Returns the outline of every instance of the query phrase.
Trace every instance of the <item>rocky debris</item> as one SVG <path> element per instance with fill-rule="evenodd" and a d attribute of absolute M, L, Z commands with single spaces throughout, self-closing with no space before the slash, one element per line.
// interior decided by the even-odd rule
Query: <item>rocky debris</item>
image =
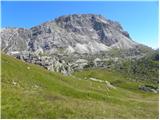
<path fill-rule="evenodd" d="M 109 82 L 105 80 L 106 81 L 94 78 L 90 78 L 88 79 L 96 82 L 105 83 L 108 91 L 108 87 L 110 89 L 115 89 L 117 88 L 109 83 L 111 82 Z"/>
<path fill-rule="evenodd" d="M 93 62 L 95 67 L 106 67 L 106 64 L 105 64 L 107 60 L 102 59 L 98 58 L 96 58 L 96 60 L 95 58 Z"/>
<path fill-rule="evenodd" d="M 139 86 L 139 89 L 145 91 L 145 92 L 149 92 L 158 93 L 159 91 L 159 89 L 151 86 L 145 85 L 141 85 L 143 86 Z"/>
<path fill-rule="evenodd" d="M 74 68 L 78 70 L 82 70 L 84 67 L 88 65 L 88 61 L 84 59 L 78 59 L 73 66 L 74 66 Z"/>
<path fill-rule="evenodd" d="M 105 82 L 105 81 L 99 79 L 93 78 L 88 78 L 91 80 L 97 82 L 102 82 L 100 83 Z"/>
<path fill-rule="evenodd" d="M 96 67 L 103 68 L 114 68 L 113 64 L 120 62 L 119 58 L 115 57 L 111 58 L 113 57 L 108 58 L 106 55 L 107 58 L 100 58 L 96 56 L 98 55 L 92 56 L 80 55 L 79 56 L 75 54 L 71 56 L 69 55 L 70 56 L 65 55 L 55 54 L 49 56 L 44 54 L 38 55 L 35 53 L 33 52 L 24 51 L 20 52 L 16 52 L 16 54 L 13 54 L 13 56 L 23 61 L 30 63 L 39 65 L 44 67 L 45 69 L 56 72 L 60 72 L 64 74 L 65 75 L 69 75 L 75 71 L 78 71 L 87 68 L 98 68 Z M 29 69 L 31 68 L 26 68 Z"/>
<path fill-rule="evenodd" d="M 40 87 L 41 86 L 39 86 L 35 84 L 35 85 L 32 86 L 32 88 L 37 89 Z"/>
<path fill-rule="evenodd" d="M 103 61 L 99 58 L 95 58 L 97 59 L 93 59 L 95 60 L 93 61 L 95 66 L 98 67 L 96 66 L 101 66 L 101 61 Z"/>
<path fill-rule="evenodd" d="M 27 69 L 30 70 L 30 67 L 28 65 Z"/>
<path fill-rule="evenodd" d="M 12 83 L 15 87 L 17 84 L 17 82 L 13 81 L 12 82 Z"/>
<path fill-rule="evenodd" d="M 106 84 L 108 88 L 115 89 L 117 88 L 109 83 L 111 82 L 105 81 Z"/>

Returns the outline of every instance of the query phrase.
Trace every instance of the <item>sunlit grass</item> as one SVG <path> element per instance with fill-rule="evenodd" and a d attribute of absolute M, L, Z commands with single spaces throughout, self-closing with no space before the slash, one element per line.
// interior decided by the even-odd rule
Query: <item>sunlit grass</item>
<path fill-rule="evenodd" d="M 104 69 L 87 70 L 79 72 L 77 72 L 70 76 L 66 77 L 59 73 L 50 72 L 46 70 L 41 67 L 23 62 L 11 57 L 5 56 L 7 55 L 2 55 L 2 107 L 1 105 L 2 113 L 2 118 L 158 118 L 158 94 L 142 92 L 137 87 L 142 83 L 129 81 L 126 77 L 119 73 L 115 71 L 108 71 Z M 117 88 L 115 89 L 107 89 L 106 84 L 102 83 L 96 82 L 89 80 L 90 77 L 108 81 Z"/>

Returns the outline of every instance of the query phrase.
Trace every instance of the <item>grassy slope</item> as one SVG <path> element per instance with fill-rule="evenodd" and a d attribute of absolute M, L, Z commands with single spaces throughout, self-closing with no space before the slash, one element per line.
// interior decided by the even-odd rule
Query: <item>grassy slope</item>
<path fill-rule="evenodd" d="M 38 66 L 22 62 L 14 58 L 2 55 L 2 75 L 1 73 L 2 81 L 2 104 L 1 108 L 2 112 L 1 114 L 2 118 L 158 118 L 158 94 L 148 93 L 143 92 L 138 90 L 138 85 L 142 83 L 130 82 L 120 74 L 112 71 L 100 70 L 91 70 L 74 73 L 73 76 L 66 77 L 58 73 L 50 72 Z M 109 81 L 116 86 L 116 89 L 106 89 L 106 85 L 104 83 L 100 83 L 87 80 L 83 79 L 86 78 L 93 77 Z"/>

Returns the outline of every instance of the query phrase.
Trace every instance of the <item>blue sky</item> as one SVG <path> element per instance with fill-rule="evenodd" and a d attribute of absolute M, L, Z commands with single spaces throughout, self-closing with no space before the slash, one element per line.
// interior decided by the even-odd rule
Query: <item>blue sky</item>
<path fill-rule="evenodd" d="M 111 20 L 118 21 L 126 31 L 128 31 L 130 35 L 133 40 L 143 44 L 145 44 L 153 48 L 158 48 L 158 2 L 156 1 L 149 2 L 149 1 L 138 2 L 134 1 L 117 2 L 113 1 L 111 2 L 107 2 L 103 1 L 99 2 L 93 1 L 95 2 L 66 2 L 62 1 L 58 2 L 54 1 L 50 2 L 38 1 L 13 1 L 15 2 L 8 1 L 4 1 L 2 2 L 1 3 L 1 18 L 2 16 L 1 23 L 1 27 L 22 27 L 29 28 L 60 16 L 68 14 L 89 13 L 100 14 Z"/>

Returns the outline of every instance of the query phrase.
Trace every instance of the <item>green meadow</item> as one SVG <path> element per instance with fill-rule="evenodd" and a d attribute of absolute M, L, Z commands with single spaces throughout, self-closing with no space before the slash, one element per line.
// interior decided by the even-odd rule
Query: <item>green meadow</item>
<path fill-rule="evenodd" d="M 117 71 L 104 69 L 88 69 L 81 71 L 76 72 L 69 76 L 65 76 L 59 73 L 53 72 L 48 71 L 41 67 L 33 64 L 30 64 L 2 54 L 1 58 L 1 118 L 5 119 L 6 118 L 46 118 L 113 118 L 144 118 L 153 119 L 158 118 L 159 111 L 158 108 L 159 105 L 158 94 L 150 92 L 146 92 L 139 90 L 139 86 L 144 84 L 144 82 L 140 81 L 135 82 L 135 81 L 130 80 L 129 76 Z M 104 81 L 107 81 L 116 88 L 109 88 L 105 82 L 100 82 L 89 80 L 92 78 Z"/>

